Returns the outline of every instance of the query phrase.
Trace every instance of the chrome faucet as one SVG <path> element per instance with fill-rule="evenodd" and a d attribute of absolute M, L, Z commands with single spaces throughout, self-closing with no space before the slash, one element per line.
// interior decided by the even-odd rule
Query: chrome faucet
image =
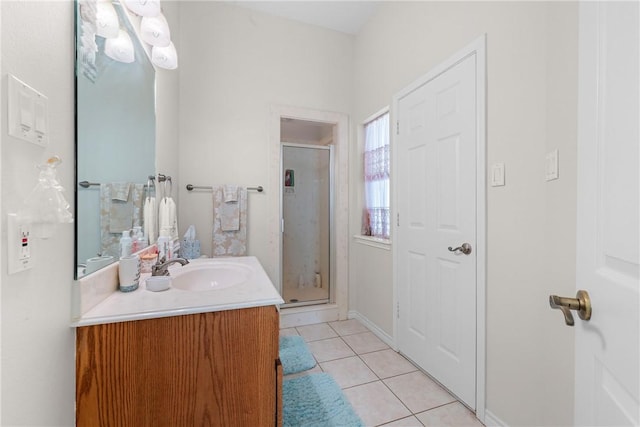
<path fill-rule="evenodd" d="M 183 266 L 189 263 L 188 259 L 180 258 L 173 258 L 161 263 L 157 263 L 153 265 L 151 270 L 152 276 L 168 276 L 169 274 L 168 267 L 175 263 L 179 263 Z"/>

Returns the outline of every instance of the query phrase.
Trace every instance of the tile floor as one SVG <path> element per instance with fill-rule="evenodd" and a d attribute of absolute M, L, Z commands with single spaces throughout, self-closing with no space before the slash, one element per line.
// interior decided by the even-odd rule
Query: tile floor
<path fill-rule="evenodd" d="M 357 320 L 352 320 L 324 323 L 280 330 L 280 335 L 302 335 L 318 363 L 312 370 L 288 376 L 286 378 L 322 371 L 330 374 L 340 386 L 355 410 L 367 426 L 411 426 L 483 427 L 471 412 L 441 387 L 420 371 L 411 363 L 386 345 Z"/>

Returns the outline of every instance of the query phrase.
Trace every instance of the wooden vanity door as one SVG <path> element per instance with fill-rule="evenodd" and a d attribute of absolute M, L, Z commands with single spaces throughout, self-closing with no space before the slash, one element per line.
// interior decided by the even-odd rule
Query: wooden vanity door
<path fill-rule="evenodd" d="M 277 424 L 277 395 L 282 393 L 274 363 L 278 357 L 279 314 L 274 306 L 261 307 L 82 327 L 77 329 L 76 346 L 76 425 L 81 426 L 250 426 L 264 426 Z"/>

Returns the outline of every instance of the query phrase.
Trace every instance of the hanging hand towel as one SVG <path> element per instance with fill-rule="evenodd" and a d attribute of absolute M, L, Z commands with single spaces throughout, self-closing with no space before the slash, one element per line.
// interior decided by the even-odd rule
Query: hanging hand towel
<path fill-rule="evenodd" d="M 236 185 L 226 185 L 223 187 L 224 195 L 224 202 L 226 203 L 237 202 L 238 200 L 238 186 Z"/>
<path fill-rule="evenodd" d="M 159 221 L 159 236 L 169 236 L 173 240 L 178 238 L 176 206 L 172 198 L 168 197 L 165 197 L 160 201 L 158 223 Z"/>
<path fill-rule="evenodd" d="M 111 196 L 109 211 L 109 232 L 114 234 L 121 233 L 126 230 L 130 230 L 133 226 L 133 216 L 134 214 L 132 198 L 130 196 L 130 183 L 112 183 L 110 192 Z"/>
<path fill-rule="evenodd" d="M 155 197 L 148 196 L 145 199 L 143 210 L 144 222 L 143 220 L 144 228 L 144 233 L 148 238 L 150 244 L 155 244 L 157 236 L 156 232 L 157 226 L 157 210 L 156 201 Z"/>
<path fill-rule="evenodd" d="M 129 183 L 112 183 L 112 192 L 111 196 L 112 200 L 117 201 L 127 202 L 129 200 L 129 196 L 131 184 Z"/>
<path fill-rule="evenodd" d="M 223 188 L 223 202 L 219 207 L 221 231 L 238 231 L 240 228 L 240 207 L 238 201 L 238 186 L 226 185 Z"/>
<path fill-rule="evenodd" d="M 213 227 L 213 240 L 212 244 L 213 252 L 212 256 L 246 256 L 247 222 L 247 193 L 245 188 L 238 187 L 237 192 L 238 201 L 234 203 L 224 203 L 224 190 L 223 186 L 213 186 L 213 206 L 214 210 Z M 223 209 L 224 205 L 235 205 L 239 214 L 238 227 L 236 230 L 226 231 L 222 229 L 222 223 Z"/>
<path fill-rule="evenodd" d="M 225 203 L 236 202 L 238 201 L 238 186 L 234 185 L 226 185 L 223 187 L 224 195 L 224 201 Z"/>
<path fill-rule="evenodd" d="M 101 184 L 100 189 L 100 226 L 101 246 L 99 252 L 103 255 L 119 256 L 120 252 L 119 241 L 123 231 L 131 229 L 134 226 L 141 225 L 142 215 L 142 199 L 144 192 L 144 184 L 129 184 L 129 194 L 127 202 L 123 205 L 121 201 L 117 201 L 113 199 L 114 189 L 112 184 Z"/>
<path fill-rule="evenodd" d="M 226 202 L 222 203 L 219 209 L 220 219 L 220 223 L 222 231 L 238 231 L 240 228 L 240 210 L 238 202 Z"/>

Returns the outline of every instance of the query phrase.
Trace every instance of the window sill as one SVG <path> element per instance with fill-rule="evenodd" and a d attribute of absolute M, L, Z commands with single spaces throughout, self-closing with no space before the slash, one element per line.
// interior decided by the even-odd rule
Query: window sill
<path fill-rule="evenodd" d="M 377 248 L 389 251 L 391 250 L 392 242 L 390 239 L 386 239 L 368 236 L 358 235 L 354 235 L 353 237 L 356 242 L 360 244 Z"/>

